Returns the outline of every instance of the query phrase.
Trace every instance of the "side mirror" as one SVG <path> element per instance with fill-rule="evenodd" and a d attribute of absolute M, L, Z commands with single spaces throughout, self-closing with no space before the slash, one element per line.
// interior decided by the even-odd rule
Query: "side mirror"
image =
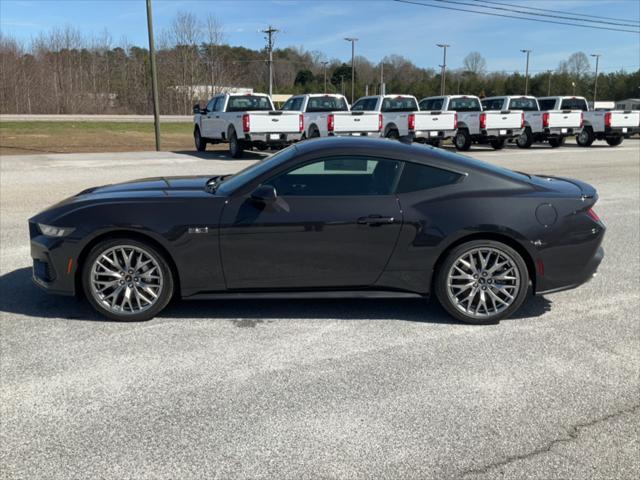
<path fill-rule="evenodd" d="M 193 106 L 193 112 L 194 114 L 198 114 L 202 113 L 200 106 L 197 104 Z"/>
<path fill-rule="evenodd" d="M 268 185 L 260 185 L 252 192 L 251 197 L 253 200 L 264 204 L 269 204 L 275 202 L 277 198 L 277 193 L 275 187 Z"/>

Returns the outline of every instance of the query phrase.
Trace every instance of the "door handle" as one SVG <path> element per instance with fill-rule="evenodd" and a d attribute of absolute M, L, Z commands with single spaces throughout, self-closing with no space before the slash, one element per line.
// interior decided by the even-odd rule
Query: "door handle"
<path fill-rule="evenodd" d="M 358 224 L 363 225 L 378 226 L 386 224 L 390 224 L 395 221 L 395 217 L 384 217 L 380 215 L 371 215 L 364 217 L 360 217 L 357 222 Z"/>

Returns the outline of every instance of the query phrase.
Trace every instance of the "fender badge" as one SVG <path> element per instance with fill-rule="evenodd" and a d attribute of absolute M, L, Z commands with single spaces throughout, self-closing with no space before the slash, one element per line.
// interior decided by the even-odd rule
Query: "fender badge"
<path fill-rule="evenodd" d="M 189 228 L 188 229 L 188 233 L 191 234 L 203 234 L 208 233 L 208 227 L 191 227 Z"/>

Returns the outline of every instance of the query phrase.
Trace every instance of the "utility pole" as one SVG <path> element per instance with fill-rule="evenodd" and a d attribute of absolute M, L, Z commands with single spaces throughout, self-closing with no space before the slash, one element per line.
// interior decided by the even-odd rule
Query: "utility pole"
<path fill-rule="evenodd" d="M 594 94 L 593 98 L 594 108 L 595 110 L 595 104 L 597 96 L 597 90 L 598 74 L 599 58 L 603 55 L 599 54 L 592 54 L 589 56 L 597 58 L 596 59 L 595 73 L 594 88 Z"/>
<path fill-rule="evenodd" d="M 268 82 L 269 88 L 268 90 L 270 98 L 272 96 L 273 84 L 273 59 L 272 55 L 273 51 L 273 34 L 279 31 L 271 26 L 270 25 L 267 29 L 262 31 L 262 32 L 267 34 L 266 41 L 267 39 L 268 63 Z"/>
<path fill-rule="evenodd" d="M 439 66 L 441 66 L 441 90 L 440 94 L 445 96 L 446 70 L 446 56 L 447 48 L 451 46 L 448 44 L 437 44 L 438 47 L 443 48 L 443 64 Z"/>
<path fill-rule="evenodd" d="M 155 141 L 156 151 L 161 151 L 161 136 L 160 129 L 159 108 L 156 61 L 153 29 L 152 10 L 151 0 L 146 0 L 149 46 L 150 61 L 150 65 L 152 80 L 152 86 L 153 108 L 154 119 Z"/>
<path fill-rule="evenodd" d="M 351 64 L 352 62 L 351 87 L 351 105 L 354 101 L 355 91 L 355 42 L 358 41 L 358 38 L 352 37 L 346 37 L 345 40 L 351 42 L 352 50 L 352 57 Z"/>
<path fill-rule="evenodd" d="M 344 87 L 344 75 L 340 75 L 341 79 L 341 94 L 343 95 L 345 94 Z"/>
<path fill-rule="evenodd" d="M 327 79 L 326 70 L 327 64 L 330 62 L 326 61 L 322 61 L 321 63 L 323 67 L 324 83 L 324 93 L 327 93 Z"/>
<path fill-rule="evenodd" d="M 550 96 L 551 94 L 551 79 L 552 71 L 550 70 L 548 70 L 548 87 L 547 96 Z"/>
<path fill-rule="evenodd" d="M 526 53 L 526 61 L 525 82 L 525 88 L 524 95 L 527 95 L 528 91 L 528 87 L 529 67 L 529 60 L 530 54 L 533 50 L 526 49 L 522 49 L 520 50 L 522 53 Z"/>

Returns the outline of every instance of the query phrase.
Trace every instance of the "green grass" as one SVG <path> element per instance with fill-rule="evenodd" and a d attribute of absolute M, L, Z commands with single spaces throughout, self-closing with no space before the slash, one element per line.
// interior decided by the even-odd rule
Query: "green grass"
<path fill-rule="evenodd" d="M 154 130 L 154 123 L 128 122 L 84 122 L 62 121 L 4 122 L 0 123 L 0 134 L 4 133 L 39 134 L 73 134 L 74 131 L 78 132 L 89 133 L 109 132 L 116 133 L 146 133 L 153 134 Z M 162 133 L 173 134 L 184 134 L 191 135 L 193 130 L 193 125 L 190 123 L 177 123 L 161 123 L 161 129 Z"/>

